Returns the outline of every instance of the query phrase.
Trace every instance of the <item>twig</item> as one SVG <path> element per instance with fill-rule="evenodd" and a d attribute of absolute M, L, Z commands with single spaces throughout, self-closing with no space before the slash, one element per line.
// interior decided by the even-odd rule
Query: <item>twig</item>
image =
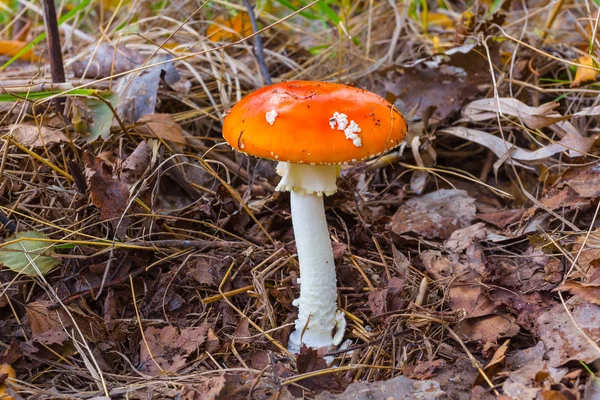
<path fill-rule="evenodd" d="M 50 62 L 51 75 L 53 83 L 62 83 L 66 82 L 62 55 L 57 16 L 54 0 L 42 0 L 43 12 L 43 16 L 47 37 L 47 43 Z M 55 103 L 57 112 L 62 113 L 64 110 L 64 99 L 59 97 L 55 99 Z"/>
<path fill-rule="evenodd" d="M 15 234 L 16 232 L 16 227 L 15 223 L 8 218 L 7 215 L 0 211 L 0 224 L 4 225 L 11 233 Z"/>
<path fill-rule="evenodd" d="M 219 248 L 245 248 L 250 246 L 246 243 L 242 242 L 222 241 L 217 241 L 197 239 L 193 240 L 186 240 L 169 239 L 165 240 L 143 241 L 136 241 L 126 242 L 127 244 L 139 246 L 156 247 L 174 247 L 183 249 L 192 248 L 200 248 L 204 249 Z"/>
<path fill-rule="evenodd" d="M 250 4 L 249 0 L 244 0 L 244 4 L 247 9 L 253 30 L 255 34 L 254 42 L 257 61 L 262 75 L 267 85 L 270 85 L 272 82 L 268 69 L 265 62 L 263 48 L 262 40 L 261 35 L 257 33 L 259 30 L 255 15 L 252 7 Z"/>

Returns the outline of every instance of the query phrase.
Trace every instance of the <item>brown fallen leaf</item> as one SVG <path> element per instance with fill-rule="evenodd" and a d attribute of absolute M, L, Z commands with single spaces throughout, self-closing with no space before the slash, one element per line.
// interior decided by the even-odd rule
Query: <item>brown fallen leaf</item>
<path fill-rule="evenodd" d="M 573 88 L 575 88 L 587 83 L 592 82 L 596 80 L 599 73 L 598 66 L 594 59 L 591 56 L 587 55 L 578 58 L 574 61 L 579 64 L 581 64 L 584 66 L 577 66 L 575 76 L 570 86 Z"/>
<path fill-rule="evenodd" d="M 191 353 L 195 351 L 205 342 L 207 332 L 209 328 L 209 324 L 203 324 L 198 327 L 192 328 L 186 328 L 179 331 L 175 326 L 169 325 L 162 328 L 149 327 L 144 330 L 145 341 L 140 340 L 140 361 L 138 370 L 147 374 L 154 376 L 164 372 L 174 373 L 178 371 L 187 364 L 187 358 Z"/>
<path fill-rule="evenodd" d="M 550 367 L 544 357 L 546 350 L 543 342 L 539 342 L 533 347 L 516 351 L 506 357 L 506 368 L 513 371 L 508 373 L 508 377 L 502 387 L 505 394 L 512 399 L 535 399 L 541 388 L 540 384 L 549 379 L 553 382 L 560 382 L 568 370 L 565 368 L 554 368 Z"/>
<path fill-rule="evenodd" d="M 515 336 L 519 331 L 520 327 L 516 323 L 515 318 L 509 315 L 501 315 L 497 314 L 474 318 L 469 318 L 458 323 L 458 329 L 464 340 L 471 341 L 480 341 L 483 343 L 494 343 L 501 338 L 507 338 Z"/>
<path fill-rule="evenodd" d="M 442 121 L 452 114 L 460 110 L 466 101 L 478 95 L 478 85 L 489 83 L 489 60 L 483 55 L 487 52 L 482 46 L 465 45 L 449 49 L 444 55 L 431 59 L 419 60 L 412 65 L 405 66 L 403 75 L 386 83 L 385 88 L 392 100 L 396 97 L 404 103 L 404 110 L 416 109 L 418 115 L 427 120 L 431 124 Z M 498 46 L 493 45 L 491 49 L 493 63 L 499 63 Z"/>
<path fill-rule="evenodd" d="M 578 296 L 587 301 L 593 304 L 600 305 L 600 283 L 584 283 L 571 280 L 567 280 L 554 291 L 567 291 L 576 296 Z"/>
<path fill-rule="evenodd" d="M 477 214 L 476 217 L 481 220 L 493 225 L 499 228 L 504 228 L 510 225 L 519 221 L 523 215 L 525 211 L 524 209 L 514 209 L 512 210 L 508 210 L 496 212 L 488 213 Z"/>
<path fill-rule="evenodd" d="M 504 369 L 505 360 L 510 340 L 506 340 L 495 352 L 492 358 L 489 362 L 483 369 L 486 375 L 489 380 L 493 380 L 498 373 Z M 474 386 L 487 386 L 487 383 L 482 374 L 479 374 L 473 385 Z"/>
<path fill-rule="evenodd" d="M 184 385 L 181 391 L 181 399 L 186 400 L 212 400 L 216 399 L 226 385 L 226 379 L 224 375 L 219 375 L 219 376 L 204 378 L 206 377 L 200 377 L 200 382 L 196 382 Z"/>
<path fill-rule="evenodd" d="M 303 344 L 297 357 L 296 364 L 299 373 L 301 374 L 325 369 L 328 367 L 326 361 L 318 351 Z M 303 380 L 303 385 L 313 390 L 325 389 L 338 390 L 341 388 L 341 382 L 338 375 L 330 374 L 323 374 Z"/>
<path fill-rule="evenodd" d="M 554 110 L 561 104 L 555 102 L 545 103 L 537 107 L 529 106 L 518 100 L 513 98 L 504 97 L 502 98 L 488 98 L 475 100 L 464 107 L 462 113 L 464 118 L 472 122 L 484 121 L 497 118 L 497 113 L 500 112 L 505 115 L 517 117 L 530 128 L 535 129 L 545 127 L 566 119 L 568 119 Z"/>
<path fill-rule="evenodd" d="M 403 375 L 408 378 L 413 379 L 423 380 L 430 379 L 436 376 L 436 370 L 446 365 L 446 361 L 442 359 L 438 359 L 431 361 L 420 361 L 413 365 L 406 365 L 401 368 Z"/>
<path fill-rule="evenodd" d="M 181 127 L 173 118 L 171 114 L 148 114 L 140 118 L 137 122 L 136 130 L 142 134 L 152 137 L 156 137 L 173 143 L 186 145 L 187 143 Z"/>
<path fill-rule="evenodd" d="M 28 123 L 23 123 L 11 125 L 7 128 L 12 134 L 13 139 L 20 144 L 29 147 L 41 147 L 45 145 L 47 146 L 53 143 L 69 142 L 69 138 L 59 129 L 53 129 L 46 126 L 37 126 L 36 124 L 27 122 Z"/>
<path fill-rule="evenodd" d="M 496 310 L 496 306 L 487 295 L 487 292 L 483 286 L 484 285 L 472 283 L 473 284 L 464 283 L 466 284 L 453 284 L 449 289 L 448 295 L 449 299 L 449 305 L 454 311 L 462 309 L 466 311 L 466 317 L 479 317 L 491 314 Z"/>
<path fill-rule="evenodd" d="M 141 141 L 134 151 L 122 162 L 120 175 L 122 181 L 130 187 L 142 177 L 150 165 L 150 163 L 152 156 L 152 147 L 145 141 Z"/>
<path fill-rule="evenodd" d="M 96 157 L 85 151 L 84 156 L 84 160 L 86 167 L 85 174 L 91 197 L 92 202 L 96 207 L 100 209 L 100 218 L 104 220 L 107 219 L 120 219 L 125 210 L 129 200 L 129 191 L 126 184 L 112 177 L 112 172 L 99 157 Z"/>
<path fill-rule="evenodd" d="M 386 286 L 368 294 L 368 305 L 371 310 L 373 317 L 378 316 L 390 311 L 394 311 L 400 309 L 405 303 L 401 297 L 403 287 L 405 282 L 401 279 L 393 276 Z"/>
<path fill-rule="evenodd" d="M 439 238 L 448 239 L 454 231 L 469 226 L 475 218 L 476 209 L 475 200 L 463 190 L 447 189 L 442 189 L 417 198 L 410 199 L 397 210 L 387 228 L 398 234 L 413 232 L 428 238 Z"/>
<path fill-rule="evenodd" d="M 441 390 L 440 383 L 433 380 L 416 380 L 410 379 L 404 376 L 398 376 L 387 381 L 369 382 L 356 382 L 349 385 L 343 393 L 335 394 L 327 392 L 321 393 L 315 397 L 315 400 L 395 400 L 418 399 L 425 399 L 430 400 L 447 398 L 446 393 Z"/>
<path fill-rule="evenodd" d="M 578 296 L 574 296 L 563 304 L 557 304 L 551 309 L 543 313 L 537 320 L 539 335 L 547 350 L 545 357 L 548 361 L 548 365 L 555 368 L 563 366 L 568 361 L 575 360 L 590 363 L 598 358 L 598 349 L 589 342 L 597 343 L 600 339 L 600 306 L 590 303 Z M 569 311 L 565 310 L 565 305 Z"/>
<path fill-rule="evenodd" d="M 72 305 L 67 306 L 68 312 L 62 308 L 58 308 L 54 310 L 50 307 L 52 303 L 45 301 L 38 301 L 27 304 L 26 312 L 34 341 L 47 345 L 56 344 L 62 344 L 69 339 L 69 335 L 76 324 L 87 340 L 94 343 L 104 339 L 107 334 L 103 319 L 96 315 L 89 312 L 85 312 L 76 306 Z M 80 341 L 81 339 L 76 333 L 75 338 Z"/>

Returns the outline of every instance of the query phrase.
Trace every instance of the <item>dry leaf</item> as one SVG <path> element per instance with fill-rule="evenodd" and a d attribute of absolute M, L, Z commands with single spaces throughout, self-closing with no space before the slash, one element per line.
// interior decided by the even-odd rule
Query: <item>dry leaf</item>
<path fill-rule="evenodd" d="M 450 29 L 454 28 L 455 22 L 451 17 L 446 14 L 439 13 L 435 12 L 429 12 L 427 15 L 427 22 L 428 26 L 432 26 L 439 27 L 445 29 Z"/>
<path fill-rule="evenodd" d="M 156 137 L 171 142 L 179 144 L 185 144 L 187 143 L 181 127 L 173 118 L 171 114 L 149 114 L 144 116 L 137 121 L 139 125 L 136 129 L 142 134 Z"/>
<path fill-rule="evenodd" d="M 44 126 L 38 126 L 33 123 L 23 123 L 19 124 L 15 124 L 8 127 L 9 130 L 12 134 L 13 139 L 17 142 L 27 147 L 41 147 L 45 145 L 47 146 L 53 143 L 65 142 L 69 141 L 68 137 L 59 129 L 54 129 Z"/>
<path fill-rule="evenodd" d="M 566 301 L 565 305 L 569 310 L 569 314 L 563 304 L 557 304 L 551 309 L 543 313 L 537 320 L 539 335 L 547 350 L 546 357 L 549 366 L 557 368 L 572 360 L 576 360 L 590 363 L 598 358 L 598 350 L 589 342 L 597 343 L 600 339 L 600 306 L 590 303 L 579 297 L 574 297 Z"/>
<path fill-rule="evenodd" d="M 248 13 L 240 11 L 235 16 L 228 18 L 224 16 L 217 16 L 208 27 L 206 33 L 207 38 L 213 42 L 222 42 L 220 41 L 233 42 L 239 40 L 253 33 L 251 22 Z"/>
<path fill-rule="evenodd" d="M 577 58 L 575 62 L 583 65 L 588 67 L 579 66 L 577 67 L 574 79 L 570 86 L 573 88 L 581 86 L 583 84 L 595 81 L 599 73 L 597 65 L 592 57 L 588 55 Z"/>
<path fill-rule="evenodd" d="M 144 334 L 146 341 L 140 340 L 140 363 L 139 370 L 150 375 L 155 376 L 163 372 L 169 372 L 174 373 L 178 371 L 187 364 L 187 357 L 204 343 L 209 326 L 208 324 L 203 324 L 199 327 L 182 329 L 179 333 L 176 327 L 169 325 L 161 329 L 153 327 L 150 327 L 144 330 Z"/>
<path fill-rule="evenodd" d="M 513 399 L 518 399 L 522 398 L 531 399 L 535 399 L 540 389 L 533 386 L 540 383 L 540 375 L 549 377 L 553 382 L 560 382 L 567 370 L 549 367 L 547 361 L 543 358 L 546 352 L 546 348 L 543 342 L 539 342 L 533 347 L 518 351 L 509 355 L 506 359 L 507 367 L 513 370 L 509 375 L 503 386 L 504 393 L 508 395 Z"/>
<path fill-rule="evenodd" d="M 561 286 L 555 289 L 555 291 L 567 291 L 576 296 L 578 296 L 587 301 L 593 304 L 600 305 L 600 283 L 585 283 L 569 280 L 564 282 Z"/>
<path fill-rule="evenodd" d="M 506 356 L 510 340 L 506 340 L 495 352 L 492 358 L 489 363 L 485 366 L 483 370 L 485 374 L 489 380 L 493 380 L 494 378 L 504 367 Z M 479 374 L 473 385 L 474 386 L 487 386 L 487 383 L 482 374 Z"/>
<path fill-rule="evenodd" d="M 10 56 L 14 56 L 25 47 L 30 43 L 22 41 L 16 40 L 0 40 L 0 55 Z M 34 52 L 33 48 L 24 52 L 19 58 L 24 61 L 37 62 L 39 59 L 38 55 Z"/>
<path fill-rule="evenodd" d="M 14 398 L 7 393 L 7 386 L 6 379 L 8 378 L 12 379 L 16 379 L 16 373 L 12 366 L 8 364 L 0 364 L 0 400 L 14 400 Z"/>
<path fill-rule="evenodd" d="M 152 147 L 145 141 L 141 141 L 134 151 L 124 160 L 121 166 L 121 180 L 130 187 L 142 177 L 149 166 L 152 158 Z"/>
<path fill-rule="evenodd" d="M 139 66 L 145 61 L 145 57 L 135 50 L 127 48 L 123 45 L 115 46 L 107 42 L 103 42 L 97 47 L 92 47 L 95 52 L 84 59 L 75 61 L 72 65 L 73 72 L 76 77 L 95 79 L 105 78 L 114 74 L 120 74 L 124 72 L 132 70 Z"/>
<path fill-rule="evenodd" d="M 433 380 L 416 380 L 410 379 L 404 376 L 399 376 L 385 381 L 369 382 L 356 382 L 349 385 L 343 393 L 333 394 L 326 392 L 320 394 L 315 397 L 315 400 L 395 400 L 418 399 L 429 400 L 447 398 L 446 393 L 440 389 L 440 383 Z"/>
<path fill-rule="evenodd" d="M 112 172 L 99 157 L 96 157 L 85 151 L 84 156 L 84 161 L 86 166 L 85 173 L 86 178 L 90 191 L 92 203 L 100 209 L 100 219 L 120 219 L 125 210 L 129 200 L 129 191 L 126 185 L 122 182 L 113 178 Z"/>
<path fill-rule="evenodd" d="M 421 197 L 411 199 L 401 206 L 393 216 L 388 228 L 399 235 L 410 231 L 429 238 L 437 238 L 448 239 L 455 230 L 469 226 L 475 218 L 476 209 L 475 200 L 469 196 L 465 190 L 442 189 L 435 192 L 429 193 Z"/>
<path fill-rule="evenodd" d="M 505 115 L 517 117 L 526 125 L 530 128 L 535 129 L 545 127 L 569 118 L 558 114 L 554 109 L 560 105 L 558 102 L 545 103 L 537 107 L 529 106 L 514 98 L 485 98 L 473 101 L 464 107 L 462 114 L 465 119 L 474 122 L 496 119 L 498 112 Z"/>
<path fill-rule="evenodd" d="M 518 333 L 520 328 L 516 323 L 515 318 L 509 315 L 489 315 L 477 318 L 469 318 L 458 323 L 458 329 L 464 340 L 473 341 L 480 341 L 485 344 L 489 342 L 494 343 L 500 338 L 512 337 Z"/>
<path fill-rule="evenodd" d="M 27 304 L 26 310 L 30 326 L 34 341 L 47 345 L 54 344 L 61 344 L 69 338 L 67 332 L 71 333 L 75 322 L 86 339 L 94 343 L 104 339 L 107 335 L 103 319 L 96 315 L 88 313 L 84 313 L 81 309 L 74 305 L 68 305 L 68 312 L 61 307 L 53 310 L 50 302 L 44 301 L 38 301 Z M 81 340 L 81 338 L 75 333 L 75 339 Z"/>
<path fill-rule="evenodd" d="M 224 375 L 221 375 L 213 377 L 199 377 L 200 382 L 184 385 L 181 391 L 181 400 L 215 400 L 224 388 L 226 383 L 226 379 Z M 198 381 L 198 378 L 193 379 Z"/>
<path fill-rule="evenodd" d="M 406 110 L 415 109 L 420 116 L 431 124 L 444 120 L 452 114 L 460 110 L 465 101 L 478 95 L 478 85 L 489 83 L 489 60 L 485 57 L 486 51 L 482 46 L 467 45 L 453 48 L 434 58 L 421 59 L 410 65 L 404 66 L 404 74 L 393 80 L 385 83 L 385 89 L 392 97 L 396 97 L 404 103 L 402 108 Z M 499 46 L 491 43 L 490 51 L 494 64 L 499 64 L 498 50 Z"/>
<path fill-rule="evenodd" d="M 534 151 L 525 150 L 505 141 L 501 138 L 480 130 L 471 129 L 462 127 L 451 127 L 440 130 L 439 132 L 449 134 L 481 145 L 488 148 L 500 159 L 504 158 L 506 153 L 509 153 L 511 159 L 519 161 L 531 162 L 542 161 L 558 153 L 571 150 L 576 151 L 576 156 L 582 156 L 589 151 L 593 143 L 593 139 L 580 136 L 575 136 L 568 134 L 558 142 L 551 143 Z"/>

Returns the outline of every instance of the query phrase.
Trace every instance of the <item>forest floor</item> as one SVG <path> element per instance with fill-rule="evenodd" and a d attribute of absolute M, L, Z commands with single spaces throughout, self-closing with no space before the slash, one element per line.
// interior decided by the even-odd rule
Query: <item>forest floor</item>
<path fill-rule="evenodd" d="M 261 46 L 243 2 L 127 1 L 57 3 L 66 82 L 52 85 L 49 54 L 41 8 L 37 3 L 0 1 L 0 207 L 0 384 L 0 398 L 53 399 L 517 399 L 600 399 L 600 342 L 600 164 L 598 160 L 600 49 L 596 34 L 600 17 L 598 1 L 320 1 L 266 1 L 255 8 Z M 342 168 L 338 192 L 325 200 L 338 277 L 339 304 L 348 322 L 345 347 L 331 353 L 332 364 L 306 348 L 296 357 L 285 350 L 295 317 L 299 275 L 287 193 L 276 192 L 275 162 L 243 156 L 224 144 L 220 129 L 227 110 L 248 93 L 264 86 L 269 78 L 274 82 L 297 79 L 342 82 L 375 92 L 394 104 L 406 117 L 409 129 L 403 146 L 376 159 Z M 14 57 L 19 48 L 32 43 L 31 48 Z"/>

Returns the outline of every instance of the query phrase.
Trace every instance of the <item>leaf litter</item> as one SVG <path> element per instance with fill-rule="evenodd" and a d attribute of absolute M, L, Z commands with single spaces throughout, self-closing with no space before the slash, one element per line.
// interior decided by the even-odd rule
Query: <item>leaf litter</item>
<path fill-rule="evenodd" d="M 600 199 L 597 154 L 598 116 L 595 54 L 586 55 L 592 30 L 578 26 L 591 18 L 582 2 L 557 7 L 553 28 L 527 30 L 520 40 L 523 18 L 530 27 L 547 26 L 547 7 L 530 1 L 526 18 L 516 2 L 505 1 L 498 7 L 481 1 L 473 6 L 430 4 L 431 10 L 377 2 L 306 10 L 284 22 L 291 10 L 276 2 L 259 11 L 259 24 L 280 21 L 262 32 L 267 66 L 274 79 L 335 79 L 377 92 L 392 101 L 409 120 L 410 134 L 405 146 L 366 165 L 343 167 L 337 195 L 325 198 L 338 275 L 339 305 L 349 320 L 345 345 L 326 354 L 305 347 L 296 358 L 284 351 L 295 314 L 299 275 L 289 211 L 289 195 L 272 191 L 277 182 L 272 164 L 232 153 L 221 145 L 220 122 L 225 111 L 245 94 L 264 85 L 249 38 L 248 14 L 215 3 L 196 12 L 189 4 L 156 9 L 106 3 L 102 23 L 93 12 L 75 22 L 65 54 L 71 88 L 82 84 L 94 90 L 85 96 L 68 96 L 65 114 L 55 114 L 51 102 L 13 101 L 3 114 L 0 129 L 0 263 L 0 308 L 1 364 L 13 367 L 19 380 L 7 387 L 25 398 L 81 397 L 90 398 L 274 399 L 317 398 L 575 399 L 593 395 L 597 372 L 600 247 L 595 211 Z M 22 59 L 2 71 L 2 86 L 43 85 L 46 71 Z M 23 250 L 6 243 L 29 232 L 32 257 L 42 276 L 23 266 Z M 130 26 L 137 35 L 120 35 L 121 29 L 104 29 L 102 44 L 96 40 L 98 24 L 118 22 L 119 26 Z M 327 20 L 339 11 L 344 19 Z"/>

